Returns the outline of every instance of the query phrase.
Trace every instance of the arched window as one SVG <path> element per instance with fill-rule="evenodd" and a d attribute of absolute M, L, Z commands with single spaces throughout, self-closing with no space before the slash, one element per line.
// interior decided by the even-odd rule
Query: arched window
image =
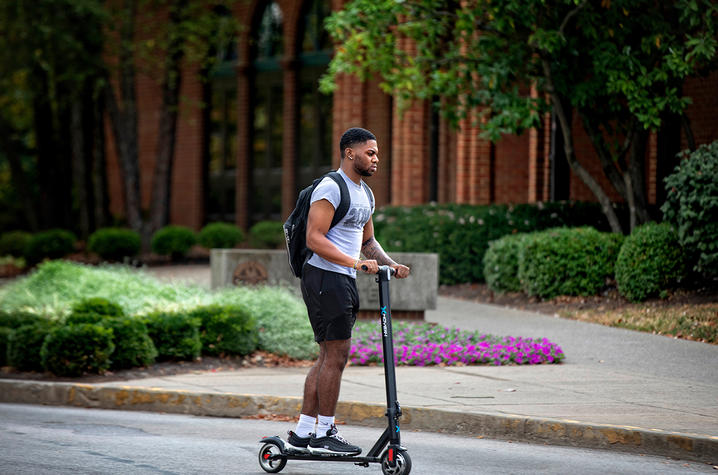
<path fill-rule="evenodd" d="M 283 18 L 281 10 L 275 0 L 266 4 L 254 25 L 252 66 L 254 71 L 252 89 L 251 167 L 250 204 L 250 223 L 264 220 L 279 220 L 281 211 L 281 192 L 283 117 L 283 80 L 280 62 L 283 51 Z"/>
<path fill-rule="evenodd" d="M 324 27 L 324 20 L 331 13 L 328 0 L 308 0 L 305 5 L 301 24 L 300 39 L 298 43 L 299 75 L 298 101 L 299 105 L 299 122 L 298 145 L 299 155 L 297 189 L 299 190 L 310 184 L 314 178 L 331 169 L 332 163 L 332 97 L 318 92 L 318 80 L 325 71 L 331 58 L 332 46 L 329 36 Z"/>
<path fill-rule="evenodd" d="M 204 89 L 204 101 L 207 105 L 205 112 L 206 134 L 205 151 L 206 157 L 205 180 L 205 222 L 222 221 L 235 222 L 236 165 L 237 153 L 237 79 L 235 69 L 237 59 L 236 38 L 229 38 L 222 45 L 218 42 L 212 46 L 211 54 L 216 55 L 219 63 L 211 72 Z M 216 9 L 216 15 L 228 17 L 232 13 L 224 9 Z"/>

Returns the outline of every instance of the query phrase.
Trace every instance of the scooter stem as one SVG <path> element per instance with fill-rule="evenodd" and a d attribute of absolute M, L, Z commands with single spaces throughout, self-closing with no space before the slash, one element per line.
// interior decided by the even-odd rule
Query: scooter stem
<path fill-rule="evenodd" d="M 385 383 L 387 402 L 387 409 L 389 444 L 391 446 L 400 446 L 400 431 L 399 418 L 401 415 L 401 409 L 397 399 L 397 395 L 395 369 L 392 326 L 391 311 L 389 289 L 389 280 L 394 273 L 394 269 L 388 266 L 380 266 L 377 275 L 377 281 L 379 285 L 379 294 L 380 312 L 385 375 Z"/>

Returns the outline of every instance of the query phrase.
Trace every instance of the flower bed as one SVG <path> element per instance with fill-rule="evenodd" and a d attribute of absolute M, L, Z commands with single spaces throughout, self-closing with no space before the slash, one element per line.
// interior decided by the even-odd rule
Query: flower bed
<path fill-rule="evenodd" d="M 545 338 L 500 337 L 452 328 L 441 327 L 433 324 L 395 321 L 393 325 L 395 364 L 399 365 L 422 366 L 434 365 L 447 366 L 456 366 L 476 364 L 489 364 L 497 366 L 511 364 L 541 364 L 560 363 L 565 357 L 561 347 Z M 354 330 L 349 360 L 352 365 L 370 365 L 383 363 L 381 333 L 374 322 L 358 322 Z"/>

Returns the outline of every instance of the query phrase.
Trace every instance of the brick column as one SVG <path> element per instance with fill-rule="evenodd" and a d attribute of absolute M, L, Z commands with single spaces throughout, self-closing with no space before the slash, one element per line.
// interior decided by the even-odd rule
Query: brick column
<path fill-rule="evenodd" d="M 392 179 L 391 184 L 392 192 L 391 203 L 395 205 L 413 205 L 428 202 L 429 190 L 429 128 L 428 105 L 423 102 L 416 102 L 402 113 L 394 106 L 392 149 Z"/>

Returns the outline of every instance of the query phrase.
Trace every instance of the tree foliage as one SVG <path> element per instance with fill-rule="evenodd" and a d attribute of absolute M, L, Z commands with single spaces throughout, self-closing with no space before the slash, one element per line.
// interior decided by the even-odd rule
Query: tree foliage
<path fill-rule="evenodd" d="M 710 0 L 677 0 L 669 3 L 652 0 L 485 0 L 462 2 L 454 0 L 354 0 L 327 20 L 327 29 L 340 46 L 321 85 L 324 91 L 333 90 L 337 74 L 355 74 L 365 79 L 379 74 L 384 91 L 395 96 L 401 108 L 415 100 L 431 101 L 454 126 L 463 118 L 472 118 L 483 130 L 483 135 L 491 140 L 539 126 L 542 114 L 553 109 L 564 133 L 566 157 L 572 169 L 596 195 L 615 231 L 620 228 L 607 194 L 576 158 L 572 140 L 571 111 L 577 112 L 601 160 L 605 176 L 632 210 L 632 226 L 648 219 L 643 188 L 643 163 L 648 132 L 659 127 L 664 113 L 682 113 L 690 99 L 683 95 L 682 85 L 686 77 L 715 69 L 718 25 L 718 6 Z"/>

